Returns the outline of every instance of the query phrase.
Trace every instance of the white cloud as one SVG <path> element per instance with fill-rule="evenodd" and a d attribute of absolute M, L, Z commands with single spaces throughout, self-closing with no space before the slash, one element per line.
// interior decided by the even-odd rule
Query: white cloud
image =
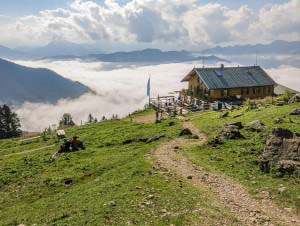
<path fill-rule="evenodd" d="M 12 22 L 8 31 L 6 27 L 0 28 L 1 32 L 11 34 L 0 38 L 0 41 L 20 39 L 29 43 L 46 43 L 53 40 L 62 39 L 77 42 L 111 41 L 124 43 L 141 42 L 161 45 L 168 44 L 179 47 L 189 48 L 202 45 L 253 43 L 271 41 L 279 38 L 288 40 L 300 39 L 300 16 L 299 12 L 300 0 L 291 0 L 287 3 L 267 5 L 259 10 L 254 10 L 245 5 L 237 9 L 231 9 L 223 5 L 216 3 L 203 4 L 196 0 L 132 0 L 124 5 L 119 5 L 115 0 L 106 0 L 102 5 L 92 1 L 75 0 L 70 5 L 69 9 L 45 10 L 36 15 L 30 15 L 18 18 L 14 24 L 15 30 L 11 29 Z"/>

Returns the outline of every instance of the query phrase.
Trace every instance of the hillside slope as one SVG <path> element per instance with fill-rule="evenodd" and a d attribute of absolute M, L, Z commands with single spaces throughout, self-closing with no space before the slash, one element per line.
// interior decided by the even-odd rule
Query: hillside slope
<path fill-rule="evenodd" d="M 78 82 L 74 82 L 68 79 L 66 79 L 54 72 L 50 70 L 41 68 L 36 69 L 22 66 L 2 59 L 0 59 L 0 103 L 15 103 L 19 104 L 27 101 L 30 102 L 48 102 L 53 103 L 63 98 L 77 98 L 83 94 L 90 91 L 87 87 Z"/>
<path fill-rule="evenodd" d="M 152 165 L 148 153 L 161 143 L 177 137 L 182 126 L 180 121 L 175 119 L 164 121 L 158 124 L 143 124 L 126 121 L 108 121 L 80 127 L 71 128 L 66 130 L 68 137 L 76 134 L 84 141 L 87 146 L 86 150 L 66 154 L 54 160 L 49 158 L 59 145 L 23 155 L 4 156 L 10 153 L 22 151 L 39 146 L 45 146 L 56 143 L 54 134 L 48 136 L 49 141 L 45 142 L 41 139 L 28 141 L 8 140 L 0 140 L 0 162 L 1 166 L 0 177 L 0 225 L 32 224 L 43 225 L 158 225 L 199 225 L 199 221 L 205 225 L 217 225 L 218 221 L 226 225 L 234 224 L 235 220 L 222 206 L 218 205 L 214 197 L 207 190 L 190 186 L 186 179 L 180 179 L 156 165 Z M 152 138 L 159 134 L 166 137 L 148 144 L 138 141 L 128 142 L 137 138 Z M 68 185 L 65 184 L 66 179 L 72 179 L 72 183 Z M 176 122 L 173 126 L 168 125 L 171 121 Z"/>
<path fill-rule="evenodd" d="M 223 173 L 245 185 L 250 191 L 253 196 L 260 200 L 263 194 L 267 194 L 268 197 L 276 202 L 281 208 L 292 208 L 299 212 L 300 208 L 300 183 L 299 176 L 288 176 L 280 177 L 275 173 L 265 174 L 260 171 L 258 164 L 259 157 L 263 151 L 265 144 L 273 127 L 280 127 L 289 129 L 293 132 L 300 132 L 300 116 L 290 116 L 289 114 L 294 108 L 299 107 L 299 103 L 294 105 L 287 105 L 279 107 L 275 106 L 270 106 L 266 107 L 262 106 L 258 109 L 248 110 L 244 108 L 240 110 L 236 110 L 229 112 L 228 118 L 220 118 L 220 112 L 204 112 L 189 115 L 191 122 L 200 130 L 207 134 L 209 141 L 212 141 L 221 129 L 224 124 L 230 122 L 240 122 L 244 125 L 255 120 L 261 120 L 267 127 L 265 131 L 259 133 L 248 131 L 242 128 L 241 132 L 245 139 L 227 140 L 222 144 L 217 145 L 211 144 L 207 144 L 200 149 L 194 148 L 182 151 L 186 156 L 190 158 L 193 162 L 209 171 Z M 281 118 L 284 122 L 277 124 L 273 121 L 277 118 Z M 234 118 L 234 117 L 242 113 L 240 117 Z"/>

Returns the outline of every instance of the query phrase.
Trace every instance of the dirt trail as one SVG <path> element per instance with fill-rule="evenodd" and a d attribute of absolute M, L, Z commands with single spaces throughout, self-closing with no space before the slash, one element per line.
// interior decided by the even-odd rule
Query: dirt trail
<path fill-rule="evenodd" d="M 33 149 L 20 152 L 8 154 L 0 156 L 1 157 L 7 157 L 19 155 L 25 154 L 41 150 L 52 147 L 56 146 L 54 145 L 48 145 L 50 146 L 46 146 Z"/>
<path fill-rule="evenodd" d="M 193 179 L 188 180 L 195 186 L 206 186 L 209 190 L 213 192 L 220 202 L 220 204 L 226 208 L 228 208 L 231 214 L 238 218 L 242 225 L 263 225 L 267 226 L 276 225 L 300 225 L 300 217 L 288 209 L 284 210 L 275 205 L 268 197 L 264 197 L 260 200 L 251 198 L 246 188 L 224 175 L 208 172 L 192 163 L 189 159 L 178 153 L 178 148 L 194 146 L 203 144 L 206 140 L 206 136 L 202 133 L 194 126 L 188 122 L 184 122 L 184 127 L 190 129 L 195 134 L 199 135 L 199 140 L 189 140 L 182 138 L 178 138 L 167 143 L 161 144 L 153 153 L 157 163 L 162 169 L 166 169 L 180 177 L 186 178 L 188 177 Z"/>

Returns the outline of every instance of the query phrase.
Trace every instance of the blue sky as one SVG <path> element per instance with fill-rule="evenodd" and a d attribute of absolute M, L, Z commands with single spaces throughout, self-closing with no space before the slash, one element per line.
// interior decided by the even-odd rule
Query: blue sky
<path fill-rule="evenodd" d="M 36 13 L 42 10 L 49 9 L 63 8 L 67 8 L 69 4 L 73 0 L 0 0 L 0 14 L 8 16 L 17 16 Z M 242 5 L 247 5 L 254 9 L 260 9 L 263 5 L 268 4 L 280 3 L 287 2 L 287 0 L 221 0 L 217 1 L 203 0 L 199 0 L 199 2 L 204 4 L 209 3 L 213 3 L 217 2 L 232 8 L 240 7 Z M 130 0 L 118 0 L 119 4 L 124 4 Z M 93 0 L 93 1 L 101 4 L 105 0 Z"/>

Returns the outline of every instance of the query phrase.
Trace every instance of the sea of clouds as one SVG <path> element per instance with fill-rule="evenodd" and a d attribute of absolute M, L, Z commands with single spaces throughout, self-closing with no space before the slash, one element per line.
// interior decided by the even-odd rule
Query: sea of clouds
<path fill-rule="evenodd" d="M 23 130 L 30 131 L 41 131 L 50 125 L 57 124 L 59 120 L 64 113 L 70 113 L 77 124 L 84 123 L 87 119 L 89 113 L 91 113 L 99 119 L 101 119 L 103 115 L 109 118 L 114 114 L 118 114 L 119 117 L 123 117 L 138 109 L 142 109 L 148 100 L 146 93 L 146 86 L 148 78 L 151 74 L 151 94 L 153 98 L 159 95 L 165 95 L 181 89 L 187 85 L 179 81 L 195 66 L 201 66 L 199 62 L 177 63 L 154 65 L 145 65 L 121 64 L 97 62 L 63 61 L 15 61 L 19 64 L 31 67 L 39 67 L 48 68 L 69 79 L 80 82 L 94 90 L 94 94 L 86 94 L 77 99 L 70 100 L 64 99 L 55 104 L 41 103 L 26 103 L 15 109 L 20 118 Z M 287 66 L 280 66 L 282 67 L 267 69 L 267 72 L 279 83 L 300 90 L 300 69 L 295 67 Z M 229 64 L 235 66 L 238 64 Z M 205 65 L 209 67 L 214 65 Z"/>

